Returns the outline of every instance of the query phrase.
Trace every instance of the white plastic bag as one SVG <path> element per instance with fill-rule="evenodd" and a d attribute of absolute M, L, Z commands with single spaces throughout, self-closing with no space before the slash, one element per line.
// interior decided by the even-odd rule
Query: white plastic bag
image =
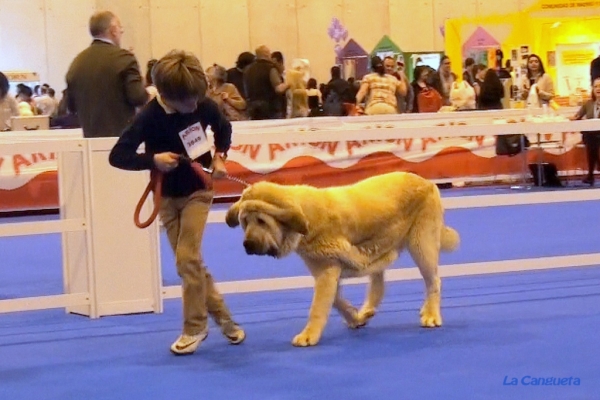
<path fill-rule="evenodd" d="M 452 106 L 459 110 L 471 110 L 476 109 L 476 96 L 474 88 L 466 81 L 460 82 L 453 82 L 450 94 L 450 99 Z"/>
<path fill-rule="evenodd" d="M 537 84 L 533 84 L 530 89 L 529 92 L 527 99 L 527 108 L 541 108 L 539 96 L 537 90 Z"/>

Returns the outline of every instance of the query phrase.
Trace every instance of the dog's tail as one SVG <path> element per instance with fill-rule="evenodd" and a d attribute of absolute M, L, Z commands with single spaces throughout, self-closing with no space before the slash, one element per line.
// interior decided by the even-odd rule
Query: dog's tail
<path fill-rule="evenodd" d="M 457 249 L 460 243 L 460 236 L 456 230 L 447 226 L 442 227 L 441 242 L 441 250 L 445 252 L 451 252 Z"/>

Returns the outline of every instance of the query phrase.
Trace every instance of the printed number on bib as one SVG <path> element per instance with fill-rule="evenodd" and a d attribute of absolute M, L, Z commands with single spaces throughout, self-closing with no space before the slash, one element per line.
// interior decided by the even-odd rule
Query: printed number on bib
<path fill-rule="evenodd" d="M 203 129 L 200 123 L 198 122 L 179 132 L 180 137 L 184 145 L 187 154 L 191 159 L 195 159 L 211 150 L 211 146 Z"/>

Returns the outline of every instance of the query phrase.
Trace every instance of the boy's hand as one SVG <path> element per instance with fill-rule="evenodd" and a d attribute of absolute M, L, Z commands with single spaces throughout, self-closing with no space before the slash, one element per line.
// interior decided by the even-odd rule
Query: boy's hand
<path fill-rule="evenodd" d="M 179 162 L 179 155 L 171 152 L 163 152 L 165 153 L 154 154 L 154 163 L 157 168 L 163 172 L 168 172 L 174 169 L 178 166 Z"/>
<path fill-rule="evenodd" d="M 225 177 L 226 177 L 227 173 L 224 160 L 220 154 L 216 154 L 213 158 L 212 166 L 213 170 L 212 176 L 216 179 L 221 179 Z"/>

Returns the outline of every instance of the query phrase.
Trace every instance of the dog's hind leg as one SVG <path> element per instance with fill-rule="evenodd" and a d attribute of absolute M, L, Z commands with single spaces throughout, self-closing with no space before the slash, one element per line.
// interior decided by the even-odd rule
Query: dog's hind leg
<path fill-rule="evenodd" d="M 420 312 L 420 318 L 421 326 L 426 327 L 437 327 L 442 325 L 442 320 L 440 308 L 441 296 L 441 281 L 438 274 L 438 265 L 439 259 L 441 230 L 442 224 L 434 218 L 429 215 L 418 220 L 412 231 L 409 235 L 408 249 L 413 259 L 417 265 L 424 280 L 426 292 L 426 297 Z"/>
<path fill-rule="evenodd" d="M 369 320 L 374 316 L 383 298 L 385 290 L 384 275 L 384 270 L 370 275 L 370 279 L 364 304 L 358 314 L 358 319 L 362 325 L 366 325 Z"/>
<path fill-rule="evenodd" d="M 332 306 L 336 298 L 341 274 L 341 268 L 339 265 L 323 266 L 312 266 L 308 262 L 307 264 L 315 279 L 315 285 L 313 298 L 309 313 L 308 321 L 303 331 L 294 337 L 292 341 L 292 345 L 303 347 L 316 345 L 319 341 L 328 320 Z"/>
<path fill-rule="evenodd" d="M 390 251 L 372 262 L 368 269 L 372 271 L 370 275 L 370 280 L 364 302 L 358 314 L 358 318 L 361 325 L 366 325 L 369 320 L 374 317 L 375 314 L 382 301 L 385 291 L 384 271 L 398 258 L 399 254 L 402 249 Z"/>
<path fill-rule="evenodd" d="M 355 329 L 359 328 L 365 325 L 358 317 L 358 311 L 349 301 L 342 297 L 342 292 L 341 287 L 338 283 L 338 289 L 334 301 L 333 306 L 339 313 L 343 318 L 348 327 Z"/>

